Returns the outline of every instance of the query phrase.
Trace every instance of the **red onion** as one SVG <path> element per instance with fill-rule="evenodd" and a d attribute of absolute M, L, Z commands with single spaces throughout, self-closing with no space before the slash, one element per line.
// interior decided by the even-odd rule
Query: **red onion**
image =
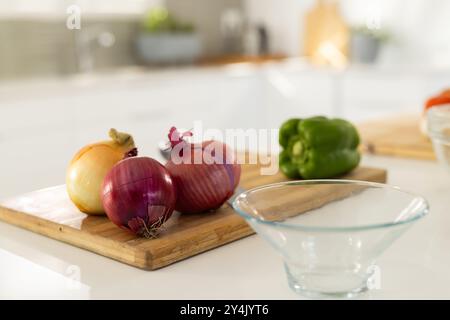
<path fill-rule="evenodd" d="M 111 221 L 121 228 L 128 230 L 138 235 L 150 238 L 154 238 L 158 234 L 158 230 L 166 220 L 170 218 L 175 207 L 176 197 L 175 188 L 171 178 L 167 170 L 160 163 L 153 159 L 146 157 L 130 157 L 119 162 L 109 171 L 103 183 L 102 194 L 102 203 L 107 215 Z"/>
<path fill-rule="evenodd" d="M 183 137 L 193 135 L 189 132 L 185 133 L 181 135 L 175 128 L 171 128 L 169 135 L 172 147 L 171 158 L 166 165 L 166 167 L 172 177 L 177 190 L 176 210 L 185 213 L 197 213 L 217 209 L 233 195 L 235 189 L 239 183 L 241 171 L 240 165 L 236 163 L 236 159 L 233 152 L 226 144 L 213 140 L 204 142 L 200 144 L 192 144 L 184 140 Z"/>

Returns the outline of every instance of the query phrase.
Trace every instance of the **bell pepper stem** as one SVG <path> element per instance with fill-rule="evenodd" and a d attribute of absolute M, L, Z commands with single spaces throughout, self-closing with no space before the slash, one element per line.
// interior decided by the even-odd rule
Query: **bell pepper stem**
<path fill-rule="evenodd" d="M 301 141 L 297 141 L 294 145 L 292 151 L 293 156 L 297 157 L 301 156 L 303 149 L 303 147 Z"/>

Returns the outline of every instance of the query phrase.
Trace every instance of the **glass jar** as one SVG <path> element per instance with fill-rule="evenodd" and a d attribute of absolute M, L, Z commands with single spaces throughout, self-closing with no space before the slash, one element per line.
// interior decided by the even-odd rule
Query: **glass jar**
<path fill-rule="evenodd" d="M 441 163 L 450 170 L 450 103 L 449 105 L 434 107 L 430 109 L 427 113 L 427 128 L 428 134 L 432 141 L 436 156 Z"/>

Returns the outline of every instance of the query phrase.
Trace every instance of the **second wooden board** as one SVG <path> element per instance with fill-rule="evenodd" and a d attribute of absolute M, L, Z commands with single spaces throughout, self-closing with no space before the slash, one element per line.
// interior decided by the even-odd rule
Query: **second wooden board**
<path fill-rule="evenodd" d="M 362 141 L 362 146 L 365 152 L 380 155 L 384 155 L 404 157 L 431 160 L 436 159 L 431 141 L 421 133 L 419 128 L 420 116 L 416 115 L 399 115 L 397 116 L 363 123 L 358 126 Z"/>

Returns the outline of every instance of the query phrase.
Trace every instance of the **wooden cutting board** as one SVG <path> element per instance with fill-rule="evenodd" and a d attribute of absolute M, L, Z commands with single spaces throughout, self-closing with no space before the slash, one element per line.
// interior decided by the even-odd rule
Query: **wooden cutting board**
<path fill-rule="evenodd" d="M 358 126 L 361 135 L 363 151 L 371 154 L 405 157 L 430 160 L 436 160 L 431 141 L 420 132 L 419 126 L 420 116 L 416 115 L 400 115 L 394 117 L 363 123 Z"/>
<path fill-rule="evenodd" d="M 215 212 L 203 214 L 187 214 L 183 215 L 176 213 L 167 222 L 164 230 L 157 239 L 150 239 L 138 238 L 132 234 L 113 225 L 106 217 L 90 216 L 81 213 L 70 201 L 66 193 L 65 186 L 58 186 L 33 192 L 0 203 L 0 220 L 34 232 L 96 253 L 136 267 L 148 270 L 157 269 L 208 250 L 247 236 L 254 233 L 245 221 L 227 204 Z M 243 165 L 240 187 L 247 189 L 265 184 L 283 181 L 287 180 L 281 173 L 269 176 L 260 174 L 260 167 L 256 165 Z M 342 178 L 380 182 L 385 182 L 387 175 L 386 170 L 374 168 L 360 167 Z M 312 194 L 307 197 L 317 202 L 316 196 L 324 196 L 320 194 Z M 327 191 L 327 202 L 331 193 Z"/>

